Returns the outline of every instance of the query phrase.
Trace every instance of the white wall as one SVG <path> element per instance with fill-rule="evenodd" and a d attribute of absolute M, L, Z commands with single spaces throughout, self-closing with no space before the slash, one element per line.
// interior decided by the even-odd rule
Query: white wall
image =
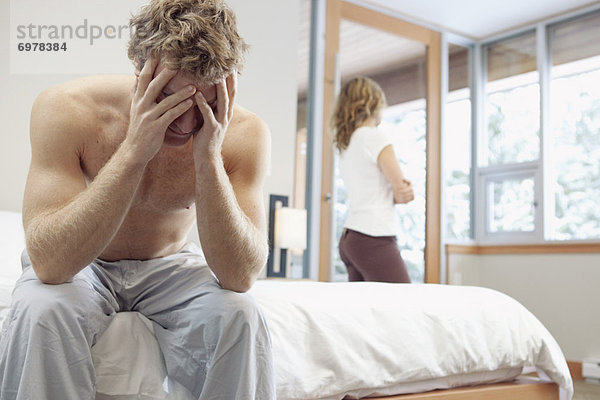
<path fill-rule="evenodd" d="M 272 169 L 264 190 L 268 194 L 277 194 L 289 196 L 292 200 L 293 190 L 296 126 L 297 90 L 297 53 L 299 0 L 262 0 L 258 1 L 240 0 L 227 0 L 238 14 L 238 23 L 241 34 L 251 46 L 246 69 L 239 83 L 239 103 L 261 116 L 270 125 L 272 137 Z"/>
<path fill-rule="evenodd" d="M 239 82 L 239 103 L 260 116 L 266 121 L 272 131 L 272 171 L 265 186 L 265 200 L 270 192 L 292 196 L 296 118 L 296 50 L 299 0 L 264 0 L 258 1 L 230 0 L 229 3 L 238 15 L 240 33 L 251 46 L 245 70 Z M 126 49 L 116 42 L 111 53 L 102 48 L 102 53 L 111 57 L 109 64 L 118 66 L 110 71 L 101 69 L 87 73 L 44 74 L 44 66 L 48 67 L 50 59 L 46 63 L 43 54 L 37 54 L 36 73 L 24 74 L 10 74 L 9 58 L 11 42 L 10 37 L 10 0 L 0 0 L 0 26 L 4 27 L 0 32 L 0 52 L 2 56 L 0 64 L 0 120 L 2 124 L 0 135 L 0 208 L 4 210 L 20 211 L 26 176 L 30 159 L 29 132 L 29 116 L 31 105 L 36 95 L 46 87 L 84 75 L 107 72 L 132 73 L 126 61 Z M 109 15 L 120 22 L 128 20 L 128 9 L 121 0 L 88 0 L 78 3 L 77 9 L 69 14 L 73 24 L 79 23 L 84 18 L 93 18 L 100 6 Z M 49 15 L 48 2 L 41 0 L 25 0 L 38 5 L 30 8 L 33 18 L 37 18 L 47 24 L 55 23 Z M 91 57 L 99 51 L 97 45 L 92 52 L 71 52 L 61 60 L 67 69 L 74 57 Z M 68 0 L 51 4 L 54 11 Z M 145 0 L 129 0 L 127 4 L 137 3 L 143 4 Z"/>
<path fill-rule="evenodd" d="M 449 283 L 454 284 L 483 286 L 503 292 L 516 299 L 536 315 L 557 340 L 569 361 L 581 361 L 587 357 L 600 358 L 600 254 L 544 254 L 522 255 L 474 255 L 454 254 L 449 256 Z"/>

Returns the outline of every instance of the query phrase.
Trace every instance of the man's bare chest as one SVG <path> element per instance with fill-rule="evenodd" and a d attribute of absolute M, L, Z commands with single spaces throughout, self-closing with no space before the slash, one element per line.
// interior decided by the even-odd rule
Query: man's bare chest
<path fill-rule="evenodd" d="M 159 152 L 146 166 L 139 184 L 133 195 L 132 210 L 139 211 L 145 210 L 162 213 L 184 209 L 194 205 L 195 183 L 194 163 L 190 143 L 180 148 L 171 148 L 163 147 Z M 93 181 L 101 169 L 111 158 L 120 146 L 123 139 L 122 135 L 105 135 L 101 136 L 86 148 L 81 160 L 82 168 L 89 183 Z"/>
<path fill-rule="evenodd" d="M 195 192 L 195 178 L 193 157 L 191 152 L 168 149 L 161 151 L 147 166 L 135 196 L 133 207 L 152 207 L 158 211 L 163 210 L 168 211 L 189 208 L 194 204 Z"/>

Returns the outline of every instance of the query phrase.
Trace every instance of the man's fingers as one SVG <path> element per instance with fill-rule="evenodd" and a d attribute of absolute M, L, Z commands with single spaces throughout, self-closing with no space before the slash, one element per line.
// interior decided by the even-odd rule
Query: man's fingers
<path fill-rule="evenodd" d="M 232 119 L 236 93 L 237 93 L 237 71 L 233 71 L 227 78 L 226 82 L 227 88 L 227 92 L 229 101 L 228 118 L 230 120 Z"/>
<path fill-rule="evenodd" d="M 193 102 L 191 99 L 188 99 L 171 108 L 162 115 L 158 120 L 165 130 L 167 129 L 169 125 L 173 123 L 177 118 L 183 114 L 192 106 Z"/>
<path fill-rule="evenodd" d="M 169 69 L 165 68 L 151 81 L 146 90 L 145 96 L 145 102 L 151 103 L 155 102 L 157 98 L 171 79 L 176 76 L 179 70 Z"/>
<path fill-rule="evenodd" d="M 139 79 L 137 76 L 136 77 L 133 84 L 131 89 L 131 93 L 132 97 L 135 96 L 137 90 Z"/>
<path fill-rule="evenodd" d="M 208 123 L 214 126 L 217 125 L 217 121 L 211 108 L 203 95 L 201 91 L 197 91 L 195 95 L 196 102 L 197 106 L 200 111 L 202 115 L 204 120 L 204 124 Z"/>
<path fill-rule="evenodd" d="M 191 97 L 195 93 L 196 89 L 193 85 L 188 85 L 175 93 L 171 95 L 166 97 L 159 102 L 153 111 L 158 117 L 184 100 Z"/>
<path fill-rule="evenodd" d="M 151 57 L 147 59 L 139 75 L 136 91 L 136 94 L 140 97 L 144 95 L 148 86 L 152 80 L 157 63 L 155 57 Z"/>
<path fill-rule="evenodd" d="M 226 78 L 226 86 L 229 99 L 232 100 L 235 95 L 235 94 L 237 87 L 237 73 L 238 72 L 234 71 Z"/>
<path fill-rule="evenodd" d="M 229 101 L 225 79 L 216 84 L 217 98 L 217 112 L 215 117 L 220 123 L 224 123 L 225 119 L 228 115 Z"/>

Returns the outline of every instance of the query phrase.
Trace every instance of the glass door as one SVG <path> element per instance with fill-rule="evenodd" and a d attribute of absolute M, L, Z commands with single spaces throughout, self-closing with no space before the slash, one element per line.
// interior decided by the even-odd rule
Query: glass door
<path fill-rule="evenodd" d="M 405 205 L 395 205 L 399 223 L 396 235 L 401 252 L 413 282 L 424 282 L 425 212 L 426 128 L 426 47 L 423 43 L 343 19 L 340 25 L 340 47 L 338 55 L 338 76 L 342 84 L 357 75 L 366 76 L 377 82 L 382 88 L 386 95 L 388 106 L 382 113 L 382 123 L 378 128 L 387 134 L 392 141 L 395 153 L 405 176 L 412 182 L 415 193 L 415 200 Z M 331 248 L 333 259 L 332 281 L 347 281 L 346 269 L 339 256 L 338 244 L 344 225 L 349 204 L 345 189 L 344 183 L 339 174 L 337 158 L 335 157 L 334 170 L 335 178 L 334 213 L 335 235 Z"/>
<path fill-rule="evenodd" d="M 400 249 L 413 281 L 438 283 L 440 279 L 440 196 L 441 68 L 441 37 L 439 33 L 345 1 L 331 0 L 327 2 L 326 42 L 325 46 L 324 115 L 323 156 L 319 280 L 343 281 L 347 279 L 345 267 L 339 257 L 338 244 L 343 228 L 348 206 L 345 188 L 337 167 L 337 156 L 331 144 L 332 137 L 327 128 L 337 93 L 341 84 L 357 75 L 367 76 L 379 83 L 386 95 L 388 106 L 383 113 L 383 121 L 379 128 L 387 133 L 392 140 L 395 152 L 404 173 L 414 186 L 415 200 L 408 204 L 395 206 L 400 220 L 397 236 Z"/>

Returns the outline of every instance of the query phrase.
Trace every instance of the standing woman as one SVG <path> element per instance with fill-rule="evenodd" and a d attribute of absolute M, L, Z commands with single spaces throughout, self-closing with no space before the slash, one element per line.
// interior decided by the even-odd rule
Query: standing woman
<path fill-rule="evenodd" d="M 372 281 L 410 283 L 410 279 L 396 240 L 397 224 L 396 204 L 407 203 L 415 199 L 411 183 L 405 179 L 396 158 L 391 141 L 385 134 L 377 129 L 381 121 L 381 111 L 386 105 L 385 95 L 377 83 L 367 77 L 356 77 L 343 86 L 337 100 L 331 124 L 335 132 L 335 144 L 340 154 L 340 172 L 346 187 L 349 199 L 349 210 L 339 245 L 340 256 L 347 268 L 350 281 Z"/>

